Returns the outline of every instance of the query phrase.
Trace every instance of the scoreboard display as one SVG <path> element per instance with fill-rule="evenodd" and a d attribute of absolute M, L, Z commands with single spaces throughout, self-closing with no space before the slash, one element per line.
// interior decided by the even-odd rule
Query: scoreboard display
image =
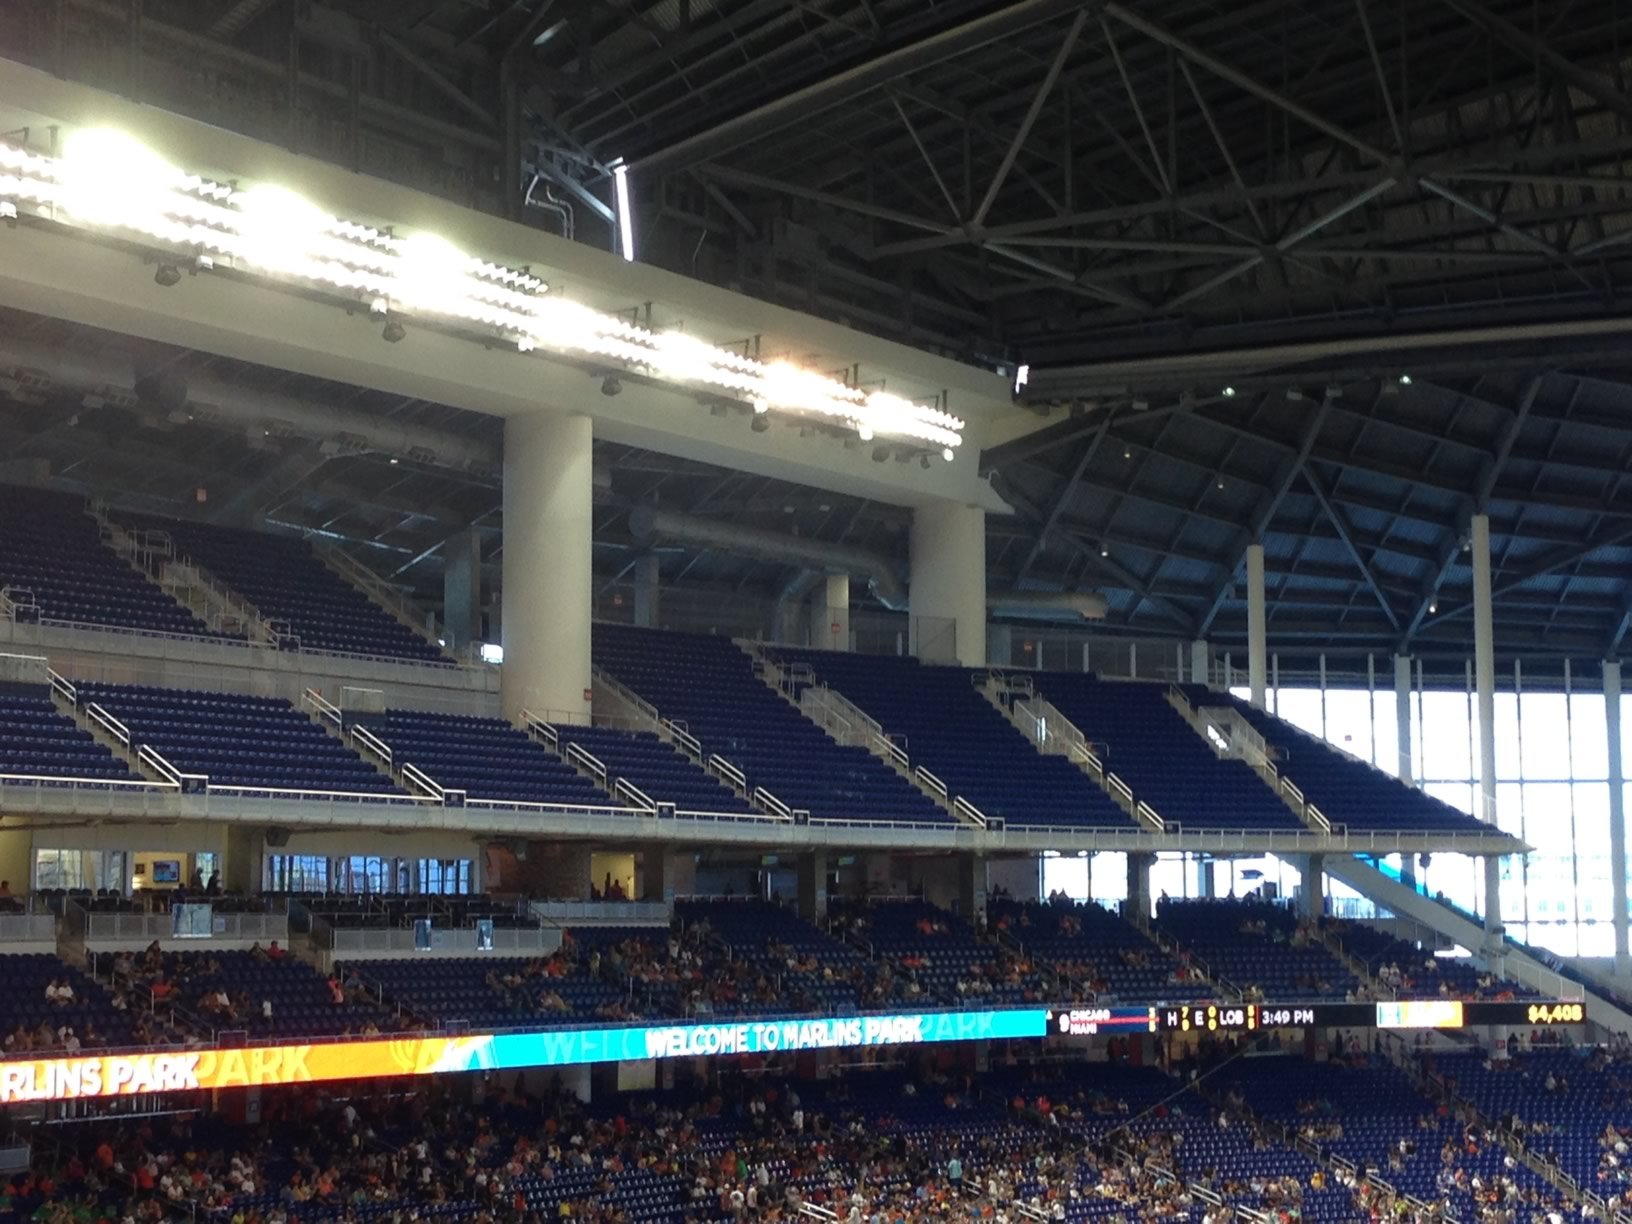
<path fill-rule="evenodd" d="M 1433 999 L 1368 1003 L 1198 1003 L 1158 1006 L 1150 1009 L 1151 1032 L 1182 1033 L 1239 1033 L 1281 1028 L 1456 1029 L 1493 1025 L 1548 1027 L 1586 1024 L 1585 1005 L 1578 1001 L 1544 1000 L 1516 1001 L 1471 1001 Z"/>

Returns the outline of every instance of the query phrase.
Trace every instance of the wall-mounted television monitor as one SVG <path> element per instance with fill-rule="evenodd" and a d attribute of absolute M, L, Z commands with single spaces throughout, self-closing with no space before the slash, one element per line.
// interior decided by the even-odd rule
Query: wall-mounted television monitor
<path fill-rule="evenodd" d="M 181 880 L 181 864 L 180 860 L 171 859 L 153 860 L 150 878 L 151 883 L 156 885 L 179 884 Z"/>

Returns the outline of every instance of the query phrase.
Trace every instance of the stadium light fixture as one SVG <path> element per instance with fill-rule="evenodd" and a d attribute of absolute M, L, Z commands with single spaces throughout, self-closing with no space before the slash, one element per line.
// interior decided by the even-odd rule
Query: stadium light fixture
<path fill-rule="evenodd" d="M 632 262 L 635 258 L 633 236 L 633 221 L 628 183 L 627 166 L 619 163 L 614 169 L 614 179 L 617 217 L 619 229 L 620 245 L 620 252 L 625 260 Z"/>
<path fill-rule="evenodd" d="M 179 168 L 127 134 L 107 128 L 70 133 L 59 157 L 0 142 L 0 207 L 75 230 L 112 235 L 145 250 L 150 259 L 255 277 L 367 307 L 372 317 L 398 331 L 398 316 L 481 331 L 484 342 L 500 339 L 520 353 L 596 358 L 618 364 L 619 372 L 726 396 L 751 405 L 851 430 L 864 442 L 878 436 L 952 451 L 961 445 L 965 422 L 940 406 L 861 386 L 783 361 L 766 361 L 693 337 L 645 328 L 623 317 L 563 299 L 535 274 L 470 255 L 434 233 L 399 235 L 390 228 L 338 218 L 320 205 L 278 184 L 227 184 Z M 632 258 L 632 212 L 619 206 L 624 255 Z M 627 197 L 626 173 L 614 172 L 622 203 Z"/>

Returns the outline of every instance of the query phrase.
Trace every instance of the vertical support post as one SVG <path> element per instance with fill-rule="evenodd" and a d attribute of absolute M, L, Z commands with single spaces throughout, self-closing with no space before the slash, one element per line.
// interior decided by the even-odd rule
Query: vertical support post
<path fill-rule="evenodd" d="M 1622 672 L 1620 661 L 1606 661 L 1603 666 L 1603 692 L 1605 700 L 1610 798 L 1610 849 L 1615 941 L 1615 976 L 1623 976 L 1632 970 L 1629 954 L 1624 770 L 1625 766 L 1622 756 Z"/>
<path fill-rule="evenodd" d="M 1412 689 L 1412 659 L 1405 655 L 1394 655 L 1394 668 L 1398 749 L 1397 776 L 1408 785 L 1413 784 L 1414 768 L 1414 749 L 1412 733 L 1411 705 Z"/>
<path fill-rule="evenodd" d="M 660 600 L 660 557 L 655 553 L 646 553 L 635 560 L 634 567 L 634 624 L 638 627 L 652 629 L 661 625 Z"/>
<path fill-rule="evenodd" d="M 1142 922 L 1148 922 L 1152 909 L 1151 886 L 1151 872 L 1155 859 L 1154 853 L 1129 851 L 1126 856 L 1127 868 L 1127 894 L 1129 911 Z"/>
<path fill-rule="evenodd" d="M 987 639 L 988 653 L 988 664 L 993 667 L 1006 668 L 1012 666 L 1013 655 L 1012 630 L 1010 626 L 1005 624 L 994 624 L 988 627 Z"/>
<path fill-rule="evenodd" d="M 1475 677 L 1478 708 L 1480 789 L 1478 817 L 1493 826 L 1497 823 L 1494 718 L 1494 688 L 1495 684 L 1490 539 L 1490 520 L 1487 514 L 1475 514 L 1472 519 L 1471 546 L 1472 553 L 1475 644 Z"/>
<path fill-rule="evenodd" d="M 591 419 L 586 415 L 538 413 L 510 417 L 505 424 L 503 489 L 504 533 L 502 709 L 507 718 L 516 719 L 523 711 L 588 716 L 591 700 L 590 628 L 592 615 L 593 440 Z"/>
<path fill-rule="evenodd" d="M 915 508 L 910 536 L 909 652 L 927 661 L 956 662 L 969 668 L 986 665 L 986 536 L 984 511 L 977 506 L 943 503 Z"/>
<path fill-rule="evenodd" d="M 1193 641 L 1190 646 L 1190 683 L 1211 686 L 1211 653 L 1209 644 L 1205 641 Z"/>
<path fill-rule="evenodd" d="M 844 574 L 827 576 L 821 589 L 822 599 L 821 606 L 812 609 L 813 619 L 818 623 L 812 624 L 811 643 L 834 651 L 850 651 L 850 575 Z"/>
<path fill-rule="evenodd" d="M 1267 628 L 1265 582 L 1265 558 L 1263 544 L 1255 542 L 1249 545 L 1247 551 L 1248 619 L 1248 664 L 1250 699 L 1252 706 L 1259 710 L 1266 710 L 1267 662 Z"/>
<path fill-rule="evenodd" d="M 989 887 L 989 861 L 985 855 L 976 853 L 967 853 L 958 855 L 958 893 L 960 914 L 963 919 L 979 927 L 985 925 Z"/>
<path fill-rule="evenodd" d="M 827 877 L 828 858 L 825 850 L 814 850 L 800 855 L 797 865 L 798 914 L 804 921 L 820 925 L 825 923 L 828 908 Z"/>
<path fill-rule="evenodd" d="M 1300 912 L 1305 918 L 1318 919 L 1324 915 L 1324 854 L 1311 854 L 1303 857 L 1300 867 L 1302 876 L 1300 902 Z"/>
<path fill-rule="evenodd" d="M 443 544 L 444 574 L 443 625 L 449 647 L 463 647 L 480 639 L 482 598 L 480 536 L 473 530 L 463 530 L 449 537 Z"/>

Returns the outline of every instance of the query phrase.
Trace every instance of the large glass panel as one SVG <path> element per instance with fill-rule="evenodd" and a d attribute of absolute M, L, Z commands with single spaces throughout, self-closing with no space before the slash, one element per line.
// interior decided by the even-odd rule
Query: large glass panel
<path fill-rule="evenodd" d="M 1423 717 L 1422 736 L 1422 777 L 1427 780 L 1459 780 L 1473 776 L 1470 748 L 1468 703 L 1465 692 L 1437 690 L 1424 692 L 1422 700 Z"/>
<path fill-rule="evenodd" d="M 1365 690 L 1331 689 L 1326 696 L 1326 737 L 1332 744 L 1362 759 L 1370 761 L 1372 756 L 1372 733 L 1369 695 Z"/>
<path fill-rule="evenodd" d="M 1317 737 L 1321 737 L 1325 732 L 1322 726 L 1321 694 L 1317 688 L 1283 688 L 1277 690 L 1278 703 L 1277 714 L 1282 718 Z"/>
<path fill-rule="evenodd" d="M 1495 695 L 1495 744 L 1496 774 L 1499 779 L 1520 779 L 1522 766 L 1519 742 L 1518 697 L 1515 693 L 1498 691 Z M 1476 762 L 1474 771 L 1476 776 L 1481 766 Z"/>
<path fill-rule="evenodd" d="M 1124 852 L 1106 851 L 1094 854 L 1091 860 L 1081 860 L 1089 864 L 1090 878 L 1089 882 L 1092 899 L 1114 909 L 1127 898 L 1127 857 Z"/>
<path fill-rule="evenodd" d="M 1085 900 L 1089 896 L 1088 873 L 1088 859 L 1073 857 L 1044 857 L 1042 865 L 1042 887 L 1046 897 L 1061 892 L 1074 900 Z"/>
<path fill-rule="evenodd" d="M 1571 757 L 1569 740 L 1568 699 L 1563 693 L 1525 693 L 1521 704 L 1522 776 L 1528 780 L 1569 780 Z"/>
<path fill-rule="evenodd" d="M 1608 779 L 1607 725 L 1605 699 L 1601 693 L 1576 693 L 1570 697 L 1571 777 L 1577 781 Z"/>
<path fill-rule="evenodd" d="M 1380 770 L 1397 778 L 1400 774 L 1400 730 L 1399 717 L 1395 708 L 1393 690 L 1373 692 L 1359 692 L 1354 695 L 1359 699 L 1356 704 L 1363 708 L 1369 705 L 1374 716 L 1370 729 L 1377 737 L 1369 758 Z M 1327 721 L 1331 722 L 1332 698 L 1336 694 L 1328 694 L 1326 699 Z M 1358 750 L 1353 750 L 1357 756 L 1362 754 Z"/>

